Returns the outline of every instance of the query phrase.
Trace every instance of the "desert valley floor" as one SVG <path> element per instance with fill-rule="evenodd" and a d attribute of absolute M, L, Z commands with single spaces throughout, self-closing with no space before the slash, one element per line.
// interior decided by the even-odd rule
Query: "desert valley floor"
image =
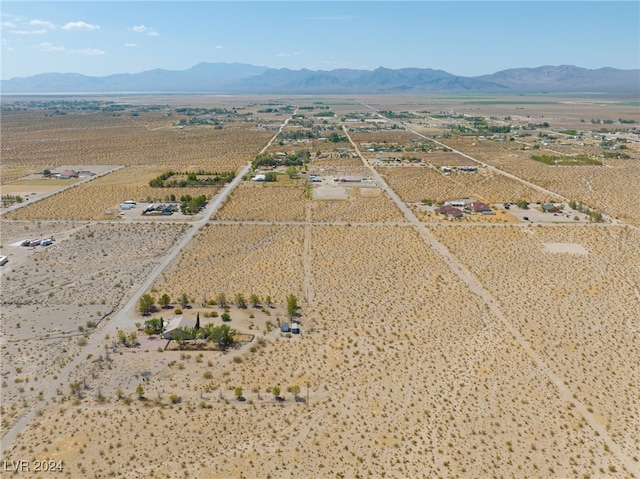
<path fill-rule="evenodd" d="M 640 477 L 640 189 L 640 117 L 637 99 L 555 96 L 469 97 L 221 97 L 213 96 L 2 97 L 1 265 L 1 477 L 138 478 L 623 478 Z M 200 333 L 231 328 L 231 346 Z"/>

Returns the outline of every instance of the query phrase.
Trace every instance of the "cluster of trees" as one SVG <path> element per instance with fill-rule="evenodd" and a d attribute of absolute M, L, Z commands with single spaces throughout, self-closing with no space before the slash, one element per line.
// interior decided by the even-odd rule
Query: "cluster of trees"
<path fill-rule="evenodd" d="M 15 203 L 21 203 L 23 202 L 23 198 L 19 195 L 10 195 L 6 194 L 8 195 L 2 195 L 1 198 L 2 206 L 9 206 L 14 204 Z"/>
<path fill-rule="evenodd" d="M 173 330 L 173 337 L 178 343 L 181 348 L 184 348 L 188 340 L 206 340 L 215 343 L 218 349 L 225 351 L 235 344 L 235 339 L 236 331 L 225 324 L 217 326 L 212 323 L 209 323 L 202 327 L 197 322 L 195 327 L 180 327 Z"/>
<path fill-rule="evenodd" d="M 598 212 L 599 211 L 592 210 L 586 206 L 578 203 L 574 200 L 569 200 L 568 206 L 572 209 L 581 212 L 589 217 L 590 221 L 599 223 L 603 221 L 603 217 L 602 213 Z"/>
<path fill-rule="evenodd" d="M 310 161 L 311 154 L 309 150 L 303 149 L 295 152 L 295 153 L 282 157 L 264 153 L 256 156 L 252 163 L 252 167 L 254 170 L 263 166 L 271 166 L 275 167 L 280 166 L 302 166 Z"/>
<path fill-rule="evenodd" d="M 163 173 L 149 182 L 149 186 L 158 188 L 179 187 L 187 187 L 208 186 L 221 185 L 226 184 L 232 181 L 235 175 L 234 171 L 212 172 L 200 171 L 194 172 L 186 172 L 182 173 L 171 171 Z M 174 176 L 181 175 L 186 176 L 186 178 L 169 180 Z"/>
<path fill-rule="evenodd" d="M 286 131 L 281 133 L 281 137 L 284 139 L 292 140 L 309 139 L 316 138 L 317 134 L 313 131 L 308 129 L 301 129 L 299 130 Z"/>
<path fill-rule="evenodd" d="M 164 322 L 163 318 L 155 318 L 155 317 L 151 319 L 144 322 L 144 333 L 150 336 L 156 334 L 162 334 L 164 326 Z"/>
<path fill-rule="evenodd" d="M 318 112 L 313 115 L 315 117 L 334 117 L 335 115 L 335 113 L 329 110 L 326 111 Z"/>
<path fill-rule="evenodd" d="M 205 206 L 207 199 L 205 195 L 200 195 L 194 198 L 189 195 L 184 195 L 181 199 L 180 211 L 184 214 L 194 214 L 201 210 Z"/>
<path fill-rule="evenodd" d="M 411 112 L 407 111 L 395 112 L 393 111 L 383 110 L 379 112 L 384 116 L 388 118 L 397 119 L 406 119 L 415 118 L 415 114 Z"/>
<path fill-rule="evenodd" d="M 141 314 L 148 315 L 156 311 L 156 298 L 148 293 L 141 296 L 138 309 Z M 164 293 L 157 301 L 160 306 L 164 309 L 168 308 L 171 303 L 171 299 L 168 294 Z M 186 308 L 191 302 L 190 298 L 188 297 L 186 293 L 182 293 L 179 297 L 177 301 L 182 308 Z"/>
<path fill-rule="evenodd" d="M 347 142 L 349 141 L 347 137 L 346 136 L 342 136 L 335 132 L 332 132 L 327 138 L 328 141 L 334 143 L 342 143 Z"/>
<path fill-rule="evenodd" d="M 249 303 L 254 308 L 262 308 L 262 302 L 260 298 L 257 294 L 253 293 L 250 295 L 248 300 L 242 293 L 237 293 L 234 297 L 233 301 L 236 306 L 241 309 L 246 309 Z M 216 295 L 215 299 L 206 302 L 210 305 L 217 305 L 221 308 L 226 308 L 229 306 L 229 302 L 225 293 L 221 292 Z M 273 299 L 268 294 L 264 299 L 264 304 L 270 308 L 273 304 Z"/>
<path fill-rule="evenodd" d="M 251 293 L 247 299 L 243 293 L 237 293 L 233 298 L 233 302 L 239 309 L 246 309 L 249 305 L 253 308 L 260 308 L 264 305 L 268 307 L 273 307 L 273 298 L 269 295 L 265 296 L 264 301 L 256 293 Z M 148 292 L 140 297 L 138 310 L 141 314 L 148 315 L 157 311 L 156 307 L 156 298 L 150 294 Z M 217 305 L 221 308 L 225 309 L 231 304 L 225 293 L 221 292 L 212 299 L 203 299 L 202 305 L 208 305 L 210 306 Z M 177 302 L 183 309 L 189 306 L 193 301 L 185 292 L 178 297 Z M 171 303 L 171 299 L 169 295 L 164 293 L 157 301 L 160 306 L 164 309 L 168 308 Z M 297 299 L 294 295 L 290 295 L 287 299 L 294 311 L 298 309 L 297 303 Z M 148 321 L 154 322 L 155 317 Z"/>

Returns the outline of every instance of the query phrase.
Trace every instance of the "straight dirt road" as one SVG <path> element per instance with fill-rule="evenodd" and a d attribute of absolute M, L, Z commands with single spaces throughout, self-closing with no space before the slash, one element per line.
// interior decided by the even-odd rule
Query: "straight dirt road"
<path fill-rule="evenodd" d="M 426 227 L 392 189 L 387 184 L 380 174 L 367 161 L 349 135 L 347 128 L 343 124 L 343 131 L 365 165 L 370 171 L 372 177 L 389 196 L 409 221 L 418 231 L 427 244 L 436 251 L 448 266 L 490 310 L 499 323 L 484 325 L 498 332 L 505 332 L 511 335 L 518 344 L 535 364 L 538 370 L 542 372 L 557 389 L 560 395 L 567 403 L 572 404 L 602 441 L 630 472 L 638 472 L 638 465 L 622 451 L 609 434 L 605 425 L 599 422 L 593 413 L 589 412 L 587 405 L 577 400 L 577 395 L 567 386 L 568 382 L 557 374 L 531 346 L 517 329 L 501 311 L 497 302 L 476 277 L 442 244 L 428 231 Z M 467 155 L 463 155 L 473 160 L 477 161 Z"/>
<path fill-rule="evenodd" d="M 41 401 L 35 405 L 7 431 L 0 441 L 0 452 L 4 453 L 11 445 L 18 436 L 36 416 L 38 409 L 55 395 L 58 387 L 64 389 L 69 382 L 71 376 L 89 357 L 99 355 L 104 348 L 104 339 L 106 335 L 114 336 L 119 328 L 131 327 L 140 297 L 147 292 L 158 277 L 190 242 L 194 237 L 209 221 L 212 216 L 218 211 L 230 194 L 238 185 L 251 168 L 250 163 L 241 169 L 231 182 L 224 186 L 220 193 L 207 204 L 200 219 L 190 224 L 183 237 L 171 248 L 138 289 L 132 293 L 127 303 L 89 337 L 87 345 L 83 347 L 82 352 L 69 362 L 57 375 L 57 379 L 44 380 L 38 384 L 44 392 Z M 278 131 L 259 153 L 263 153 L 271 144 L 290 120 L 290 116 L 283 123 Z"/>

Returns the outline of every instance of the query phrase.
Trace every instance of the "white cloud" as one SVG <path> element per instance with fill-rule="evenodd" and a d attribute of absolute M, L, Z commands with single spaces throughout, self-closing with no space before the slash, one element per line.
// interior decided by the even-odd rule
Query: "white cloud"
<path fill-rule="evenodd" d="M 137 44 L 133 43 L 125 43 L 124 46 L 128 48 L 134 48 L 138 46 Z"/>
<path fill-rule="evenodd" d="M 69 54 L 87 56 L 96 56 L 106 54 L 106 52 L 102 50 L 92 48 L 82 49 L 67 49 L 66 47 L 62 46 L 55 45 L 49 42 L 44 42 L 33 46 L 33 48 L 44 52 L 56 52 L 60 53 L 63 52 Z"/>
<path fill-rule="evenodd" d="M 77 54 L 78 54 L 86 56 L 94 56 L 106 54 L 106 52 L 98 49 L 82 49 L 78 50 L 75 50 L 71 52 Z"/>
<path fill-rule="evenodd" d="M 277 55 L 279 57 L 290 57 L 303 54 L 300 52 L 292 52 L 290 53 L 282 52 Z"/>
<path fill-rule="evenodd" d="M 225 48 L 221 45 L 217 45 L 216 44 L 215 49 L 222 49 Z"/>
<path fill-rule="evenodd" d="M 141 24 L 130 28 L 130 30 L 131 30 L 137 33 L 145 34 L 149 36 L 159 36 L 159 33 L 154 29 Z"/>
<path fill-rule="evenodd" d="M 4 22 L 0 23 L 0 26 L 3 28 L 17 28 L 17 25 L 9 21 Z"/>
<path fill-rule="evenodd" d="M 49 21 L 45 21 L 36 19 L 37 20 L 31 20 L 29 23 L 30 26 L 47 28 L 48 29 L 55 29 L 56 25 L 53 23 Z"/>
<path fill-rule="evenodd" d="M 37 45 L 32 46 L 36 49 L 46 52 L 63 52 L 67 49 L 63 46 L 56 46 L 52 44 L 49 42 L 45 42 Z"/>
<path fill-rule="evenodd" d="M 70 22 L 63 26 L 62 29 L 70 31 L 75 30 L 90 31 L 95 30 L 99 30 L 101 26 L 85 23 L 87 22 L 80 21 L 76 22 Z"/>
<path fill-rule="evenodd" d="M 21 35 L 36 35 L 45 34 L 49 31 L 45 29 L 42 29 L 38 30 L 12 30 L 11 33 Z"/>

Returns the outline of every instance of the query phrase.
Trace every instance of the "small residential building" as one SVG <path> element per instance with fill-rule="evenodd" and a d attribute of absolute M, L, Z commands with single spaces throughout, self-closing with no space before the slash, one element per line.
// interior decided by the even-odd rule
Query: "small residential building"
<path fill-rule="evenodd" d="M 266 175 L 262 174 L 256 174 L 252 179 L 252 181 L 257 182 L 262 182 L 266 181 Z"/>
<path fill-rule="evenodd" d="M 443 205 L 435 210 L 436 213 L 445 215 L 446 216 L 450 216 L 456 218 L 462 217 L 463 215 L 463 211 L 458 208 L 451 205 Z"/>
<path fill-rule="evenodd" d="M 74 171 L 70 170 L 64 170 L 64 171 L 57 173 L 56 173 L 52 175 L 60 179 L 65 179 L 76 178 L 78 177 L 78 173 Z"/>
<path fill-rule="evenodd" d="M 187 318 L 182 315 L 178 315 L 170 319 L 164 323 L 164 329 L 162 334 L 163 338 L 168 340 L 175 339 L 173 332 L 178 328 L 187 327 L 195 327 L 195 319 Z"/>
<path fill-rule="evenodd" d="M 475 201 L 470 203 L 465 208 L 471 212 L 476 213 L 490 212 L 492 211 L 490 207 L 484 203 L 479 201 Z"/>
<path fill-rule="evenodd" d="M 561 211 L 561 209 L 551 203 L 546 203 L 541 205 L 541 209 L 545 212 L 552 213 L 556 213 Z"/>

